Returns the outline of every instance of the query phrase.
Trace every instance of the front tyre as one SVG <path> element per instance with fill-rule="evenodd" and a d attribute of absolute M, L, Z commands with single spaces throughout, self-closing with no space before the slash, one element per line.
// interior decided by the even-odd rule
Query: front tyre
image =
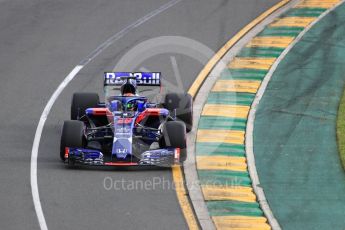
<path fill-rule="evenodd" d="M 65 121 L 63 125 L 63 126 L 60 145 L 60 157 L 62 161 L 65 161 L 65 148 L 68 147 L 83 148 L 85 145 L 84 127 L 84 123 L 80 121 Z"/>
<path fill-rule="evenodd" d="M 161 147 L 165 148 L 166 147 L 176 148 L 180 148 L 180 162 L 184 162 L 186 160 L 187 156 L 186 132 L 186 127 L 184 123 L 180 121 L 170 121 L 168 122 L 167 122 L 163 125 L 162 130 L 163 136 L 160 142 Z"/>

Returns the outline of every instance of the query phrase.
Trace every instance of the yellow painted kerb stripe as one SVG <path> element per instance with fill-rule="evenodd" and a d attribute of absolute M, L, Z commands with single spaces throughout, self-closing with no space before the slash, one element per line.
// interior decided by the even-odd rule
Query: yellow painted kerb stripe
<path fill-rule="evenodd" d="M 306 27 L 315 20 L 318 18 L 314 17 L 283 17 L 285 18 L 280 18 L 275 21 L 268 26 L 272 27 Z"/>
<path fill-rule="evenodd" d="M 298 4 L 295 8 L 330 8 L 334 6 L 335 5 L 341 1 L 339 0 L 305 0 Z"/>
<path fill-rule="evenodd" d="M 198 156 L 196 161 L 197 163 L 197 169 L 200 170 L 224 170 L 239 171 L 246 172 L 247 170 L 246 158 L 244 157 L 223 156 L 215 156 L 211 155 L 213 156 Z"/>
<path fill-rule="evenodd" d="M 249 80 L 218 80 L 215 84 L 212 90 L 214 92 L 232 92 L 251 93 L 255 93 L 257 92 L 260 85 L 261 85 L 261 81 Z"/>
<path fill-rule="evenodd" d="M 276 58 L 249 58 L 245 57 L 247 58 L 235 58 L 232 60 L 228 66 L 229 68 L 234 69 L 253 69 L 266 70 L 270 69 L 274 62 L 275 62 Z"/>
<path fill-rule="evenodd" d="M 249 112 L 250 106 L 232 105 L 210 104 L 206 104 L 203 109 L 202 114 L 204 116 L 218 116 L 234 118 L 247 118 Z"/>
<path fill-rule="evenodd" d="M 244 222 L 254 222 L 254 221 L 258 223 L 266 223 L 267 221 L 268 220 L 264 217 L 258 216 L 214 216 L 214 220 L 216 220 L 220 222 L 224 221 L 229 222 L 233 221 Z"/>
<path fill-rule="evenodd" d="M 209 156 L 199 156 L 197 157 L 197 161 L 201 163 L 201 162 L 209 164 L 211 163 L 214 164 L 220 164 L 229 165 L 233 164 L 238 165 L 242 165 L 246 166 L 246 157 L 240 156 L 229 156 L 215 155 L 211 155 Z"/>
<path fill-rule="evenodd" d="M 281 37 L 263 36 L 264 37 L 256 37 L 249 42 L 246 46 L 247 47 L 269 47 L 282 48 L 286 48 L 294 39 L 294 37 L 289 37 L 285 36 Z"/>
<path fill-rule="evenodd" d="M 270 229 L 270 227 L 267 223 L 267 219 L 265 217 L 237 216 L 213 216 L 212 218 L 216 225 L 218 229 L 221 229 L 233 227 L 237 227 L 241 226 L 242 228 L 240 229 Z M 262 226 L 264 228 L 259 228 Z"/>
<path fill-rule="evenodd" d="M 253 191 L 251 187 L 235 186 L 227 185 L 229 186 L 220 186 L 202 185 L 202 189 L 205 200 L 211 201 L 220 200 L 229 200 L 247 202 L 253 203 L 256 202 L 256 196 Z"/>
<path fill-rule="evenodd" d="M 197 135 L 197 141 L 200 142 L 210 142 L 236 144 L 244 144 L 244 136 L 245 132 L 244 131 L 234 130 L 198 130 Z"/>
<path fill-rule="evenodd" d="M 215 224 L 217 229 L 222 229 L 243 230 L 269 230 L 272 228 L 266 222 L 266 218 L 261 217 L 257 217 L 237 216 L 213 216 L 212 218 Z"/>

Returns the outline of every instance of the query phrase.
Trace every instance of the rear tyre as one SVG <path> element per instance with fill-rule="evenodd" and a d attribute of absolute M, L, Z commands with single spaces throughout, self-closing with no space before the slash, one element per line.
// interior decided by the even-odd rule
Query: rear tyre
<path fill-rule="evenodd" d="M 88 108 L 93 108 L 98 107 L 99 101 L 99 95 L 96 93 L 74 93 L 72 98 L 71 109 L 71 120 L 79 120 L 77 119 L 85 115 L 85 110 Z"/>
<path fill-rule="evenodd" d="M 60 145 L 60 157 L 63 162 L 65 159 L 65 148 L 68 147 L 83 148 L 85 145 L 84 127 L 84 123 L 80 121 L 65 121 L 63 126 Z"/>
<path fill-rule="evenodd" d="M 163 147 L 180 148 L 180 162 L 184 162 L 186 160 L 187 156 L 186 134 L 186 127 L 184 123 L 180 121 L 170 121 L 168 122 L 167 122 L 163 125 L 162 130 L 163 136 L 160 142 L 160 146 Z"/>
<path fill-rule="evenodd" d="M 192 95 L 188 94 L 168 93 L 165 98 L 165 99 L 164 103 L 166 108 L 170 111 L 172 115 L 174 115 L 174 111 L 176 108 L 176 115 L 177 119 L 182 121 L 185 123 L 186 127 L 186 131 L 189 132 L 192 130 L 193 122 L 193 104 Z"/>

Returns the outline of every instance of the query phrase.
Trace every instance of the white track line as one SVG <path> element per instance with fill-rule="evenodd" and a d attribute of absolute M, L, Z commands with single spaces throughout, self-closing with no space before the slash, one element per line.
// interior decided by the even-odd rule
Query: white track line
<path fill-rule="evenodd" d="M 51 109 L 56 100 L 61 93 L 68 84 L 84 66 L 77 65 L 71 72 L 64 80 L 59 86 L 50 99 L 44 109 L 37 127 L 33 144 L 31 156 L 30 174 L 31 182 L 30 180 L 31 186 L 32 196 L 35 208 L 36 213 L 39 223 L 41 229 L 46 230 L 47 226 L 40 201 L 39 194 L 37 179 L 37 159 L 40 141 L 42 133 L 46 120 Z"/>
<path fill-rule="evenodd" d="M 278 222 L 274 216 L 270 208 L 267 200 L 265 196 L 263 188 L 261 187 L 256 167 L 253 146 L 253 133 L 255 117 L 256 112 L 261 99 L 273 74 L 276 70 L 279 64 L 286 56 L 291 50 L 302 38 L 311 28 L 328 14 L 341 4 L 345 2 L 345 0 L 341 0 L 338 4 L 331 8 L 326 11 L 322 14 L 313 22 L 304 29 L 296 38 L 283 52 L 277 59 L 264 79 L 257 93 L 254 101 L 251 107 L 248 118 L 247 124 L 245 141 L 246 145 L 247 162 L 249 168 L 250 176 L 252 180 L 252 185 L 255 192 L 258 197 L 258 200 L 273 230 L 280 230 L 281 228 Z"/>
<path fill-rule="evenodd" d="M 31 153 L 30 172 L 30 181 L 32 196 L 33 201 L 40 228 L 42 230 L 46 230 L 48 229 L 47 225 L 42 208 L 40 200 L 38 185 L 37 180 L 37 166 L 38 152 L 41 138 L 44 126 L 52 107 L 59 96 L 66 87 L 75 77 L 80 71 L 82 69 L 95 58 L 103 51 L 115 42 L 127 34 L 131 31 L 152 18 L 157 15 L 165 11 L 171 7 L 182 1 L 183 0 L 172 0 L 153 11 L 131 24 L 126 27 L 114 35 L 104 42 L 92 52 L 75 67 L 66 77 L 63 81 L 58 87 L 50 98 L 44 109 L 42 113 L 36 130 Z"/>

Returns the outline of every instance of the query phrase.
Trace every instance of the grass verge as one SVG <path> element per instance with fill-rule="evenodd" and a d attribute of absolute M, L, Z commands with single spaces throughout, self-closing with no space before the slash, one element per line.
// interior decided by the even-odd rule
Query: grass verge
<path fill-rule="evenodd" d="M 344 170 L 345 168 L 345 90 L 344 92 L 341 99 L 338 111 L 337 120 L 337 137 L 338 149 L 342 163 Z"/>

